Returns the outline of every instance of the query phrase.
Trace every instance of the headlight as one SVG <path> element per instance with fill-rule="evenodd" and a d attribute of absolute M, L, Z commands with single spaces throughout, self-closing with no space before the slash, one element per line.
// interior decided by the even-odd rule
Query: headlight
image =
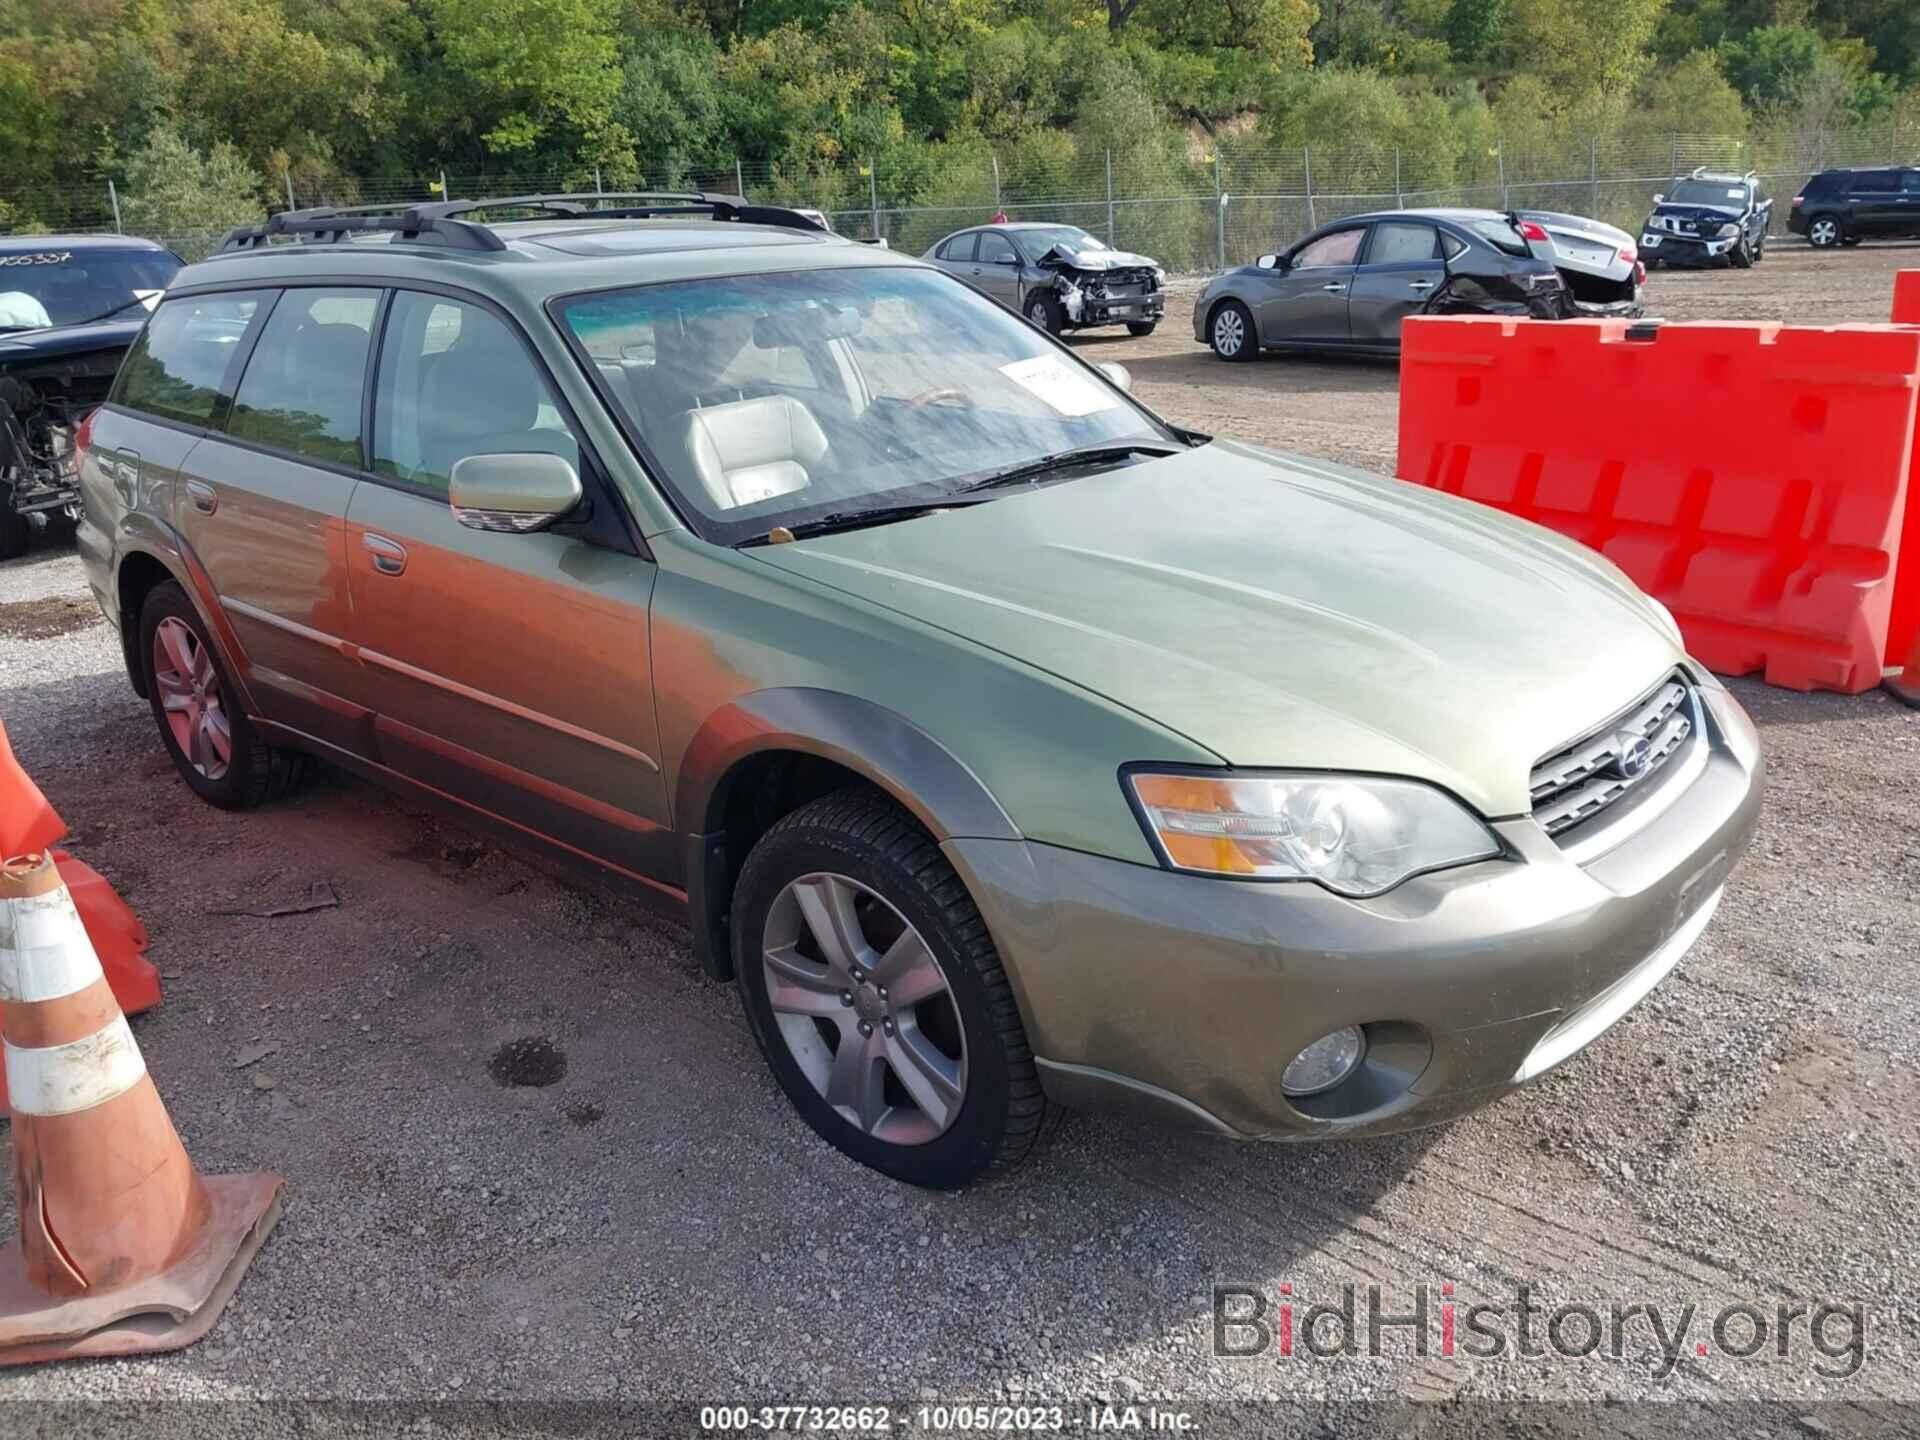
<path fill-rule="evenodd" d="M 1376 896 L 1418 873 L 1495 857 L 1501 848 L 1486 824 L 1432 786 L 1406 780 L 1302 773 L 1216 775 L 1142 770 L 1125 775 L 1143 822 L 1164 863 L 1173 869 L 1245 879 L 1310 880 L 1351 899 Z"/>
<path fill-rule="evenodd" d="M 1721 238 L 1729 238 L 1740 234 L 1740 228 L 1738 224 L 1729 222 L 1723 225 L 1718 233 Z"/>

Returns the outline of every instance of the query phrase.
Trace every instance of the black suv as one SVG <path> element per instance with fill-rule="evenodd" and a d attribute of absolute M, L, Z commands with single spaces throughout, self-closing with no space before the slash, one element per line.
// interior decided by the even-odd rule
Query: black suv
<path fill-rule="evenodd" d="M 1920 236 L 1920 167 L 1906 166 L 1871 169 L 1829 169 L 1813 177 L 1793 200 L 1788 225 L 1791 232 L 1804 235 L 1812 246 L 1819 248 L 1858 244 L 1870 236 Z"/>
<path fill-rule="evenodd" d="M 115 236 L 0 236 L 0 560 L 22 555 L 36 529 L 70 533 L 80 514 L 73 436 L 84 416 L 105 399 L 119 364 L 182 263 L 178 257 L 152 241 Z"/>
<path fill-rule="evenodd" d="M 1639 247 L 1642 260 L 1651 268 L 1667 265 L 1729 265 L 1744 269 L 1763 259 L 1773 203 L 1763 182 L 1753 173 L 1738 174 L 1710 171 L 1703 168 L 1675 180 L 1665 193 L 1655 196 L 1655 208 L 1644 225 Z"/>

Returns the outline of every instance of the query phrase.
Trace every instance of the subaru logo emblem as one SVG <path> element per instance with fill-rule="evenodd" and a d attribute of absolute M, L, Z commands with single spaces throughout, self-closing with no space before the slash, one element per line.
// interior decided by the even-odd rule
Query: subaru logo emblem
<path fill-rule="evenodd" d="M 1621 779 L 1630 781 L 1640 778 L 1648 769 L 1651 758 L 1651 744 L 1645 736 L 1624 733 L 1616 737 L 1620 748 L 1612 767 Z"/>

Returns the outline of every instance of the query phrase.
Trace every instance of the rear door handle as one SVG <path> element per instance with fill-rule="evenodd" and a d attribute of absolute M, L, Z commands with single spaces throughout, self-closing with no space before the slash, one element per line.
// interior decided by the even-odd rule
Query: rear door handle
<path fill-rule="evenodd" d="M 109 474 L 120 497 L 129 508 L 137 506 L 139 495 L 139 480 L 141 465 L 141 456 L 139 452 L 128 449 L 108 452 L 102 462 L 102 469 Z"/>
<path fill-rule="evenodd" d="M 1423 291 L 1433 289 L 1435 282 L 1420 280 L 1409 282 L 1409 288 L 1416 291 Z"/>
<path fill-rule="evenodd" d="M 185 483 L 185 489 L 196 510 L 204 514 L 214 514 L 218 507 L 218 494 L 209 484 L 195 480 L 191 480 Z"/>
<path fill-rule="evenodd" d="M 402 545 L 384 536 L 371 532 L 364 532 L 362 539 L 363 547 L 369 553 L 373 568 L 383 575 L 398 576 L 404 572 L 407 561 L 407 551 Z"/>

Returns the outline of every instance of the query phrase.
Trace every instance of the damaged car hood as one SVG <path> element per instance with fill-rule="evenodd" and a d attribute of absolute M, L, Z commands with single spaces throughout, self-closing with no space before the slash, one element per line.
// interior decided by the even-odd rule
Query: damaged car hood
<path fill-rule="evenodd" d="M 1066 267 L 1092 272 L 1137 268 L 1150 269 L 1158 268 L 1156 262 L 1150 258 L 1131 252 L 1081 249 L 1057 243 L 1035 262 L 1042 267 Z"/>
<path fill-rule="evenodd" d="M 1603 557 L 1538 527 L 1417 486 L 1224 441 L 1190 451 L 920 518 L 751 550 L 757 559 L 995 649 L 1153 719 L 1235 765 L 1307 767 L 1415 776 L 1447 788 L 1490 817 L 1527 813 L 1530 765 L 1633 700 L 1682 658 L 1680 648 L 1652 605 Z"/>

